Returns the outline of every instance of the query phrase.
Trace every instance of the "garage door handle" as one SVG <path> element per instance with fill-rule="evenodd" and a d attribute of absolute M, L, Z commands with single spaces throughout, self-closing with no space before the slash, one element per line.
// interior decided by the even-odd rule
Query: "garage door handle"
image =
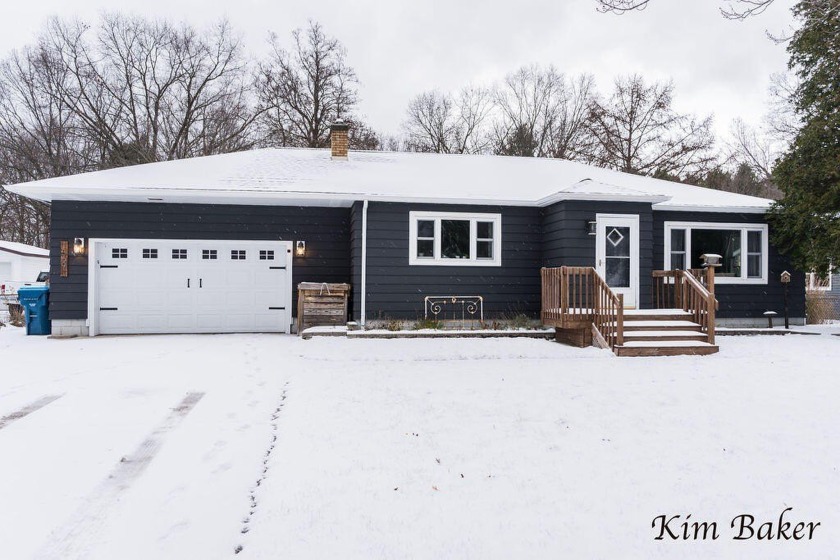
<path fill-rule="evenodd" d="M 187 288 L 190 288 L 190 280 L 188 277 L 187 282 Z"/>
<path fill-rule="evenodd" d="M 202 288 L 203 286 L 203 279 L 200 279 L 200 283 L 199 287 Z"/>

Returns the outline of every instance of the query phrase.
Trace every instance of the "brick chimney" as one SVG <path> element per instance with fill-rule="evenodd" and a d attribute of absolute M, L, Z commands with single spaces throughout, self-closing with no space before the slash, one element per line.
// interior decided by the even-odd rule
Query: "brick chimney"
<path fill-rule="evenodd" d="M 333 160 L 348 160 L 348 151 L 349 141 L 348 136 L 349 124 L 340 119 L 330 125 L 330 132 L 331 154 Z"/>

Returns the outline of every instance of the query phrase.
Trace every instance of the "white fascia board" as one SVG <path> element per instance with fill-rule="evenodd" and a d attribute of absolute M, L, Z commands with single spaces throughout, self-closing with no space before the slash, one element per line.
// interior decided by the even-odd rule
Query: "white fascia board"
<path fill-rule="evenodd" d="M 55 190 L 47 187 L 28 186 L 21 188 L 17 187 L 8 190 L 20 195 L 47 202 L 58 200 L 69 201 L 145 202 L 220 203 L 240 205 L 265 205 L 288 204 L 306 206 L 318 206 L 322 205 L 348 207 L 355 202 L 366 199 L 371 201 L 413 203 L 512 206 L 534 206 L 534 201 L 518 199 L 482 199 L 465 197 L 455 198 L 447 198 L 423 196 L 403 196 L 357 193 L 278 191 L 235 189 L 228 190 L 152 188 L 87 188 L 83 190 L 72 190 L 67 189 Z"/>
<path fill-rule="evenodd" d="M 613 195 L 605 193 L 594 194 L 574 193 L 558 192 L 543 198 L 536 201 L 536 205 L 540 207 L 548 206 L 557 202 L 566 201 L 594 201 L 617 202 L 635 202 L 656 204 L 670 200 L 671 197 L 664 195 Z"/>
<path fill-rule="evenodd" d="M 770 207 L 740 206 L 700 206 L 661 204 L 657 204 L 653 206 L 653 211 L 697 212 L 708 213 L 738 213 L 761 214 L 765 214 L 769 211 Z"/>
<path fill-rule="evenodd" d="M 537 200 L 457 197 L 404 196 L 381 194 L 287 191 L 271 191 L 235 188 L 222 190 L 218 189 L 129 188 L 121 187 L 115 188 L 55 189 L 47 186 L 22 184 L 6 187 L 10 192 L 49 203 L 55 200 L 74 201 L 142 202 L 229 204 L 236 205 L 275 205 L 279 203 L 287 205 L 349 207 L 355 202 L 366 199 L 370 201 L 425 204 L 448 204 L 543 207 L 562 201 L 590 201 L 651 203 L 655 211 L 742 213 L 765 214 L 770 207 L 742 206 L 700 206 L 669 204 L 670 197 L 663 195 L 612 195 L 605 193 L 592 194 L 559 192 Z"/>

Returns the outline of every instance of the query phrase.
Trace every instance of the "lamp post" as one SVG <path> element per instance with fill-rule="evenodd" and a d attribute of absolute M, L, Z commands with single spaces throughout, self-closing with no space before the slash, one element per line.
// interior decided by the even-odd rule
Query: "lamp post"
<path fill-rule="evenodd" d="M 791 280 L 791 274 L 786 270 L 781 273 L 780 280 L 784 287 L 784 309 L 785 329 L 789 330 L 789 319 L 788 296 L 789 284 Z"/>

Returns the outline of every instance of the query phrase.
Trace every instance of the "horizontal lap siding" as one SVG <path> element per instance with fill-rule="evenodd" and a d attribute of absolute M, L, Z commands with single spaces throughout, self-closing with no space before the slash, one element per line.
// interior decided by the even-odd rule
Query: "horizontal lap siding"
<path fill-rule="evenodd" d="M 789 289 L 789 313 L 791 317 L 805 317 L 805 274 L 795 270 L 787 259 L 776 250 L 771 241 L 769 246 L 768 267 L 768 284 L 717 284 L 715 290 L 719 305 L 718 318 L 752 318 L 761 317 L 765 311 L 772 310 L 782 315 L 784 307 L 784 286 L 780 281 L 781 271 L 788 270 L 793 274 Z M 688 212 L 664 212 L 654 211 L 654 258 L 655 268 L 660 269 L 664 268 L 664 223 L 668 221 L 691 222 L 741 223 L 766 223 L 765 216 L 758 214 L 714 213 Z M 772 227 L 770 231 L 772 237 Z"/>
<path fill-rule="evenodd" d="M 350 209 L 340 208 L 136 203 L 86 202 L 55 201 L 51 209 L 51 291 L 50 312 L 53 319 L 87 319 L 87 258 L 70 258 L 70 277 L 60 278 L 60 241 L 77 237 L 94 238 L 276 240 L 306 241 L 306 257 L 293 259 L 293 286 L 303 281 L 324 282 L 350 282 Z M 297 297 L 295 293 L 292 299 L 296 308 Z"/>
<path fill-rule="evenodd" d="M 650 204 L 638 203 L 575 201 L 567 201 L 557 203 L 543 209 L 543 267 L 573 266 L 594 267 L 596 255 L 596 236 L 587 234 L 586 223 L 595 220 L 597 214 L 623 214 L 639 216 L 639 275 L 639 294 L 641 307 L 649 307 L 651 302 L 651 274 L 654 262 L 652 249 L 653 241 L 653 218 Z"/>
<path fill-rule="evenodd" d="M 540 308 L 540 282 L 541 246 L 540 211 L 536 208 L 451 205 L 423 205 L 384 203 L 370 203 L 368 211 L 367 252 L 367 321 L 390 318 L 413 320 L 424 317 L 424 296 L 455 295 L 479 295 L 483 297 L 485 315 L 489 317 L 510 316 L 521 313 L 536 317 Z M 465 212 L 470 213 L 502 213 L 502 267 L 445 266 L 409 266 L 409 211 Z"/>
<path fill-rule="evenodd" d="M 352 289 L 350 295 L 350 316 L 355 320 L 360 320 L 361 300 L 361 292 L 362 248 L 362 240 L 363 202 L 355 202 L 351 208 L 350 227 L 351 267 L 351 279 Z"/>

